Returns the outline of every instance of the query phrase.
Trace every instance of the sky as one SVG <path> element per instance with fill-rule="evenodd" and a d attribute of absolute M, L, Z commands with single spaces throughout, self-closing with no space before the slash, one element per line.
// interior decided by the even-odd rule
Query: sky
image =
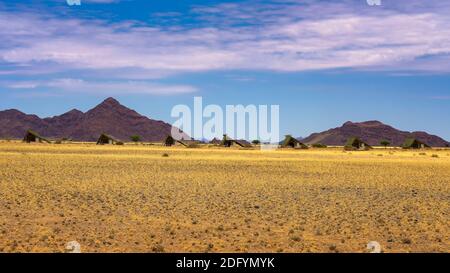
<path fill-rule="evenodd" d="M 0 4 L 0 110 L 13 108 L 42 117 L 58 115 L 75 108 L 86 112 L 107 97 L 115 97 L 123 104 L 151 118 L 172 123 L 175 119 L 170 116 L 171 108 L 178 104 L 193 105 L 193 96 L 201 96 L 204 104 L 280 105 L 280 133 L 306 137 L 312 133 L 337 127 L 347 121 L 379 120 L 402 130 L 411 131 L 426 131 L 450 139 L 450 1 L 430 0 L 382 0 L 381 6 L 369 6 L 365 0 L 318 1 L 306 0 L 226 1 L 202 0 L 81 0 L 81 5 L 68 5 L 65 0 L 38 1 L 2 0 Z"/>

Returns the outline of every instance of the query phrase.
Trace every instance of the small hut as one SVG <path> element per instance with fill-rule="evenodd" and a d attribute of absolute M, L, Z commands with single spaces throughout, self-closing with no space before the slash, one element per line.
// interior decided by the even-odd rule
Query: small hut
<path fill-rule="evenodd" d="M 188 148 L 193 148 L 197 147 L 200 142 L 195 140 L 185 140 L 181 139 L 183 140 L 177 140 L 176 143 Z"/>
<path fill-rule="evenodd" d="M 242 140 L 234 140 L 234 144 L 238 145 L 239 146 L 244 148 L 248 148 L 252 147 L 252 144 L 246 140 L 244 140 L 240 139 Z"/>
<path fill-rule="evenodd" d="M 216 145 L 220 145 L 221 144 L 221 140 L 216 138 L 214 138 L 208 143 L 211 144 Z"/>
<path fill-rule="evenodd" d="M 296 139 L 290 135 L 286 135 L 285 138 L 286 139 L 282 142 L 281 147 L 286 148 L 292 148 L 307 149 L 308 147 L 308 146 Z"/>
<path fill-rule="evenodd" d="M 225 134 L 224 133 L 221 143 L 224 147 L 230 147 L 234 145 L 236 145 L 244 148 L 248 148 L 252 147 L 252 144 L 245 140 L 237 140 L 230 138 Z"/>
<path fill-rule="evenodd" d="M 231 147 L 233 143 L 233 139 L 229 138 L 225 133 L 223 136 L 222 142 L 221 140 L 221 145 L 223 145 L 225 147 Z"/>
<path fill-rule="evenodd" d="M 98 145 L 106 145 L 104 144 L 118 145 L 123 144 L 122 142 L 110 135 L 103 133 L 103 135 L 102 133 L 98 139 L 97 144 Z"/>
<path fill-rule="evenodd" d="M 165 140 L 164 142 L 165 146 L 169 146 L 169 147 L 175 144 L 176 143 L 174 138 L 170 135 L 168 135 Z"/>
<path fill-rule="evenodd" d="M 363 141 L 357 137 L 352 137 L 348 139 L 346 144 L 345 147 L 346 150 L 368 150 L 373 148 L 368 144 Z"/>
<path fill-rule="evenodd" d="M 41 143 L 44 142 L 49 143 L 51 142 L 47 139 L 41 136 L 36 132 L 31 130 L 28 130 L 25 135 L 23 141 L 29 143 L 33 142 L 37 142 Z"/>
<path fill-rule="evenodd" d="M 415 138 L 407 138 L 404 142 L 402 146 L 402 148 L 407 149 L 420 149 L 431 148 L 430 146 L 425 143 L 420 141 Z"/>

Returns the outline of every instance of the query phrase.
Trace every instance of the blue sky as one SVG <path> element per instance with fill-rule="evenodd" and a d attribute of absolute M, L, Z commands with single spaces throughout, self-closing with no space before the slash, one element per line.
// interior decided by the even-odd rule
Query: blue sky
<path fill-rule="evenodd" d="M 74 108 L 87 110 L 111 95 L 127 106 L 152 118 L 173 122 L 169 112 L 173 106 L 179 103 L 193 105 L 193 96 L 202 96 L 205 104 L 280 104 L 281 134 L 290 133 L 299 137 L 338 126 L 347 121 L 379 120 L 406 131 L 422 130 L 450 139 L 450 11 L 450 1 L 382 0 L 381 7 L 368 6 L 365 0 L 324 1 L 298 0 L 247 1 L 129 0 L 81 0 L 81 6 L 68 6 L 65 0 L 29 1 L 8 0 L 0 2 L 0 109 L 16 108 L 43 117 L 57 115 Z"/>

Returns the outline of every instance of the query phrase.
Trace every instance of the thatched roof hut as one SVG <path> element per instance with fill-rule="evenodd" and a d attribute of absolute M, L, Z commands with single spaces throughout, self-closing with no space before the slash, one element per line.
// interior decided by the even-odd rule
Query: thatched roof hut
<path fill-rule="evenodd" d="M 368 150 L 373 148 L 368 144 L 357 137 L 352 137 L 348 139 L 346 144 L 344 148 L 347 150 Z"/>
<path fill-rule="evenodd" d="M 248 148 L 252 147 L 252 144 L 245 140 L 236 140 L 229 137 L 225 134 L 224 134 L 222 139 L 221 144 L 222 145 L 226 147 L 230 147 L 234 145 L 240 146 L 241 147 Z"/>
<path fill-rule="evenodd" d="M 286 148 L 294 148 L 307 149 L 308 147 L 308 146 L 296 139 L 290 135 L 286 135 L 285 138 L 286 139 L 282 142 L 281 147 Z"/>
<path fill-rule="evenodd" d="M 170 135 L 168 135 L 164 141 L 164 145 L 166 146 L 170 146 L 175 145 L 176 142 L 174 138 Z"/>
<path fill-rule="evenodd" d="M 418 149 L 431 148 L 430 146 L 425 143 L 420 141 L 415 138 L 406 138 L 402 146 L 402 148 L 407 149 Z"/>
<path fill-rule="evenodd" d="M 244 148 L 248 148 L 252 147 L 252 144 L 246 140 L 234 140 L 234 143 L 239 146 Z"/>
<path fill-rule="evenodd" d="M 124 143 L 110 135 L 108 135 L 104 133 L 102 133 L 98 139 L 97 144 L 98 145 L 102 145 L 106 144 L 117 145 L 123 144 Z"/>
<path fill-rule="evenodd" d="M 29 143 L 33 142 L 37 142 L 41 143 L 44 142 L 49 143 L 51 142 L 47 139 L 41 136 L 36 132 L 32 130 L 28 130 L 25 135 L 23 141 Z"/>
<path fill-rule="evenodd" d="M 183 140 L 177 140 L 176 143 L 180 144 L 186 147 L 191 148 L 197 147 L 200 142 L 196 140 L 185 140 L 181 139 Z"/>
<path fill-rule="evenodd" d="M 209 144 L 220 145 L 222 141 L 220 139 L 214 138 L 209 142 Z"/>
<path fill-rule="evenodd" d="M 221 140 L 221 145 L 226 146 L 224 147 L 228 147 L 232 146 L 233 142 L 233 139 L 229 138 L 225 133 L 223 136 L 222 142 Z"/>

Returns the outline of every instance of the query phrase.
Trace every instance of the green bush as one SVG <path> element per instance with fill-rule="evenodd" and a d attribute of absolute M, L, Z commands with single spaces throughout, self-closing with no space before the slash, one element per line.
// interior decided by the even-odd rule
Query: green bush
<path fill-rule="evenodd" d="M 311 146 L 314 148 L 327 148 L 327 145 L 325 145 L 320 143 L 316 143 Z"/>
<path fill-rule="evenodd" d="M 131 140 L 136 143 L 140 141 L 141 139 L 142 138 L 138 135 L 134 135 L 130 137 Z"/>
<path fill-rule="evenodd" d="M 381 142 L 380 140 L 380 144 L 386 148 L 391 144 L 390 141 L 386 140 L 382 140 Z"/>

